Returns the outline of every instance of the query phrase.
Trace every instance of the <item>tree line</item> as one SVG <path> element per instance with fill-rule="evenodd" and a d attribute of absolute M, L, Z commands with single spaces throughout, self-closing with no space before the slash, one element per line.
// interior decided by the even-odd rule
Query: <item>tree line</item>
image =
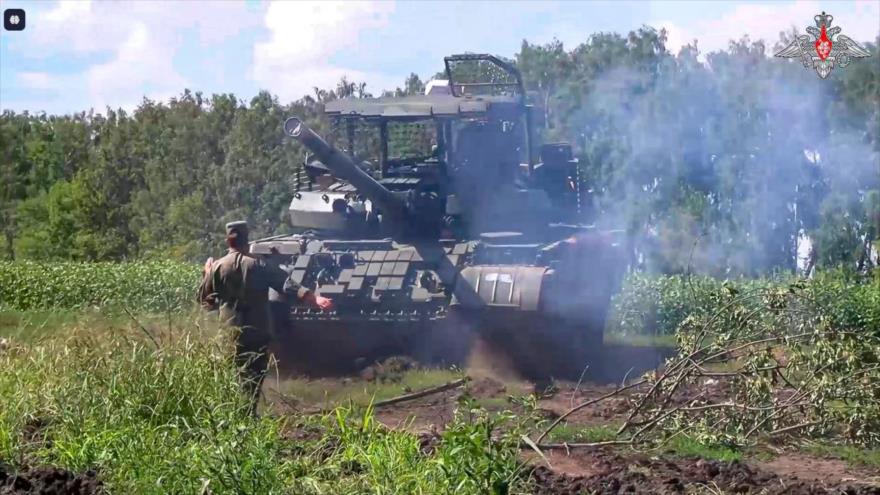
<path fill-rule="evenodd" d="M 824 81 L 795 61 L 770 57 L 766 44 L 743 39 L 730 42 L 728 49 L 701 55 L 696 42 L 674 53 L 666 45 L 665 32 L 646 27 L 627 34 L 597 33 L 570 50 L 557 41 L 538 45 L 525 41 L 511 60 L 522 71 L 531 102 L 539 108 L 539 139 L 572 143 L 589 186 L 596 222 L 603 225 L 625 228 L 632 234 L 634 264 L 667 274 L 695 270 L 717 275 L 756 274 L 795 269 L 797 252 L 809 252 L 805 267 L 845 265 L 864 270 L 876 266 L 880 205 L 880 39 L 865 45 L 873 56 L 836 70 Z M 280 124 L 288 115 L 302 115 L 319 133 L 331 132 L 331 124 L 321 117 L 322 104 L 331 99 L 369 97 L 366 85 L 342 79 L 335 89 L 320 88 L 296 101 L 285 104 L 264 90 L 246 103 L 232 94 L 206 95 L 188 90 L 166 103 L 146 99 L 132 112 L 110 109 L 61 115 L 3 112 L 0 122 L 0 215 L 5 258 L 44 260 L 121 260 L 157 257 L 196 260 L 221 249 L 224 222 L 247 218 L 258 236 L 290 232 L 286 211 L 305 150 L 283 137 Z M 412 73 L 400 88 L 380 94 L 418 94 L 425 88 L 420 76 Z M 795 34 L 782 33 L 777 47 Z"/>

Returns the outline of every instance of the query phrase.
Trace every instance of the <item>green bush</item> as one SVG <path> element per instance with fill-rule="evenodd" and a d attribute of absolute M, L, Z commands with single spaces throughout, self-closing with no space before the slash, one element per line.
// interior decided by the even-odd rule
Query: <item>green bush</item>
<path fill-rule="evenodd" d="M 692 291 L 682 291 L 682 286 L 689 283 L 678 277 L 662 277 L 632 282 L 617 302 L 624 314 L 652 320 L 664 332 L 674 331 L 679 350 L 678 356 L 667 361 L 665 370 L 674 370 L 674 380 L 664 373 L 649 375 L 650 392 L 638 399 L 645 407 L 633 407 L 645 416 L 635 424 L 655 424 L 670 437 L 685 429 L 703 443 L 748 444 L 763 435 L 774 436 L 791 432 L 803 437 L 828 438 L 869 447 L 880 446 L 880 287 L 876 279 L 842 271 L 827 271 L 808 279 L 771 279 L 730 283 L 695 278 Z M 730 398 L 728 403 L 712 403 L 702 393 L 694 396 L 688 406 L 669 411 L 669 398 L 679 390 L 703 390 L 710 381 L 723 389 Z M 626 330 L 639 331 L 634 324 Z"/>
<path fill-rule="evenodd" d="M 145 261 L 121 263 L 97 262 L 92 263 L 64 262 L 43 263 L 28 261 L 2 261 L 0 265 L 0 309 L 11 309 L 25 311 L 39 309 L 83 309 L 91 307 L 123 307 L 136 311 L 165 311 L 182 309 L 192 306 L 201 271 L 197 265 L 168 261 Z"/>
<path fill-rule="evenodd" d="M 713 303 L 711 294 L 720 287 L 721 283 L 711 278 L 700 276 L 685 277 L 681 276 L 653 275 L 635 272 L 628 275 L 624 281 L 620 292 L 614 297 L 609 322 L 609 331 L 624 335 L 672 335 L 689 314 L 708 310 Z"/>

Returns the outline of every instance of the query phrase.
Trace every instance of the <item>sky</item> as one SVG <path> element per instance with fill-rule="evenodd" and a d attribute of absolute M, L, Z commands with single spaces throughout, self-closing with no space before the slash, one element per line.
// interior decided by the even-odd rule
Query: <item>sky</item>
<path fill-rule="evenodd" d="M 425 80 L 442 69 L 442 58 L 451 53 L 480 52 L 512 57 L 524 40 L 543 44 L 558 38 L 570 50 L 595 32 L 627 33 L 644 25 L 668 29 L 668 48 L 673 51 L 696 39 L 702 53 L 726 48 L 728 41 L 747 34 L 752 40 L 763 39 L 772 46 L 782 31 L 813 25 L 813 16 L 824 10 L 834 16 L 833 24 L 842 27 L 843 33 L 860 42 L 873 41 L 880 33 L 880 0 L 739 2 L 657 1 L 611 2 L 542 1 L 538 2 L 467 1 L 257 1 L 253 0 L 112 2 L 88 0 L 36 1 L 0 0 L 0 9 L 23 8 L 26 12 L 26 30 L 18 32 L 0 31 L 0 109 L 61 114 L 93 109 L 101 113 L 108 107 L 134 109 L 142 99 L 167 100 L 187 88 L 205 93 L 232 93 L 246 101 L 265 88 L 287 103 L 313 92 L 313 87 L 332 88 L 341 77 L 367 84 L 367 90 L 376 93 L 402 85 L 407 75 L 414 72 Z"/>

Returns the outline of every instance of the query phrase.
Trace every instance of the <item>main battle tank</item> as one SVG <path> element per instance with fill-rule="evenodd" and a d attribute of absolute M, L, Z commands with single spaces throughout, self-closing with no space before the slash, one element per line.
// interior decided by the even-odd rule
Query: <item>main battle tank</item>
<path fill-rule="evenodd" d="M 335 100 L 325 104 L 325 113 L 348 138 L 344 151 L 328 143 L 296 116 L 284 122 L 284 132 L 310 151 L 289 209 L 291 224 L 299 233 L 253 241 L 251 252 L 290 272 L 290 279 L 334 300 L 335 309 L 328 313 L 273 295 L 276 320 L 284 322 L 277 331 L 282 364 L 319 373 L 351 371 L 391 355 L 409 355 L 422 362 L 463 364 L 474 338 L 484 339 L 490 348 L 509 358 L 517 369 L 532 377 L 576 375 L 600 350 L 609 301 L 626 270 L 621 233 L 584 225 L 587 190 L 568 144 L 545 144 L 540 147 L 540 161 L 533 159 L 533 109 L 527 105 L 521 77 L 516 68 L 492 56 L 468 54 L 445 58 L 448 81 L 425 95 Z M 356 147 L 356 125 L 376 129 L 365 141 L 377 156 L 375 161 L 363 160 Z M 489 73 L 490 82 L 473 81 Z"/>

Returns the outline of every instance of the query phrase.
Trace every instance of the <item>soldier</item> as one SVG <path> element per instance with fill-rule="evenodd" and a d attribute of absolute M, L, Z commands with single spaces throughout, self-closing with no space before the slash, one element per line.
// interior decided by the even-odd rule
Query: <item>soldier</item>
<path fill-rule="evenodd" d="M 204 265 L 205 275 L 199 289 L 198 300 L 207 309 L 219 309 L 220 320 L 238 328 L 236 362 L 243 369 L 242 384 L 244 389 L 252 397 L 255 408 L 268 362 L 267 347 L 271 339 L 268 294 L 270 286 L 280 294 L 295 294 L 298 299 L 312 304 L 325 311 L 331 310 L 333 305 L 330 299 L 316 295 L 305 287 L 301 287 L 288 280 L 288 274 L 279 268 L 270 266 L 249 254 L 247 222 L 239 221 L 226 224 L 226 240 L 229 250 L 228 254 L 215 261 L 209 258 Z"/>

